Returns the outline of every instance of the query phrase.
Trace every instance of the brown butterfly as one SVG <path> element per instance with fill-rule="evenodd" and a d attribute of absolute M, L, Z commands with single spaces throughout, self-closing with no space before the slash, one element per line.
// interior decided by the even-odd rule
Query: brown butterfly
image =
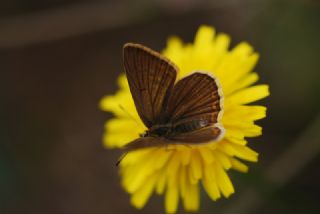
<path fill-rule="evenodd" d="M 123 51 L 124 65 L 130 89 L 138 114 L 145 125 L 148 129 L 136 139 L 126 145 L 124 149 L 128 151 L 143 148 L 176 144 L 195 145 L 217 141 L 223 137 L 224 133 L 224 128 L 219 122 L 223 112 L 222 106 L 223 102 L 223 97 L 221 89 L 216 78 L 206 73 L 196 71 L 180 80 L 175 83 L 178 69 L 171 61 L 160 54 L 140 44 L 128 43 L 124 45 Z"/>

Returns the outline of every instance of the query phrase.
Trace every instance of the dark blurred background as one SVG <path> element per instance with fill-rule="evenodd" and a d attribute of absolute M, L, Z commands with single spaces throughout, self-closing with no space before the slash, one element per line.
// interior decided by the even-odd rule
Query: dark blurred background
<path fill-rule="evenodd" d="M 164 49 L 168 35 L 177 35 L 185 41 L 191 42 L 198 27 L 202 24 L 212 25 L 220 32 L 228 33 L 232 38 L 232 46 L 241 41 L 249 41 L 262 56 L 256 69 L 261 77 L 260 83 L 270 83 L 271 96 L 261 103 L 268 106 L 268 117 L 258 123 L 264 126 L 264 136 L 250 140 L 250 146 L 260 153 L 259 164 L 250 164 L 249 174 L 243 174 L 233 171 L 229 172 L 237 191 L 231 198 L 212 203 L 203 191 L 200 213 L 320 213 L 320 117 L 319 113 L 320 99 L 320 2 L 316 0 L 163 0 L 126 1 L 84 0 L 1 0 L 0 6 L 0 198 L 0 214 L 46 214 L 160 213 L 164 213 L 162 197 L 154 196 L 142 211 L 137 211 L 129 205 L 129 196 L 121 189 L 115 163 L 120 153 L 102 148 L 102 137 L 104 121 L 112 116 L 98 109 L 99 100 L 103 95 L 114 93 L 117 89 L 116 78 L 122 70 L 121 46 L 128 41 L 140 42 L 156 50 Z"/>

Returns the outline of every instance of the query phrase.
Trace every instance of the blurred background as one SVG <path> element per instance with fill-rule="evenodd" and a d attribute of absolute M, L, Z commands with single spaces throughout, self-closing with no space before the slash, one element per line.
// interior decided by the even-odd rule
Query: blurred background
<path fill-rule="evenodd" d="M 220 32 L 228 33 L 232 38 L 232 46 L 242 41 L 249 41 L 262 56 L 256 68 L 261 77 L 260 83 L 270 83 L 271 96 L 261 103 L 268 106 L 268 118 L 259 122 L 264 128 L 264 136 L 257 138 L 249 139 L 249 145 L 261 154 L 259 164 L 249 164 L 250 170 L 247 175 L 232 171 L 230 175 L 237 191 L 230 199 L 213 202 L 202 192 L 200 213 L 320 213 L 320 116 L 319 112 L 320 100 L 320 2 L 316 0 L 148 0 L 141 1 L 91 0 L 0 0 L 0 196 L 0 214 L 55 214 L 164 213 L 163 198 L 154 196 L 142 211 L 135 210 L 129 203 L 129 196 L 121 189 L 115 163 L 120 155 L 119 151 L 106 150 L 101 146 L 104 121 L 112 116 L 98 109 L 99 100 L 104 95 L 114 93 L 117 89 L 116 78 L 122 70 L 122 45 L 129 41 L 136 41 L 158 50 L 164 49 L 168 35 L 177 35 L 187 42 L 191 42 L 198 27 L 202 24 L 212 25 Z M 180 206 L 179 213 L 184 213 Z"/>

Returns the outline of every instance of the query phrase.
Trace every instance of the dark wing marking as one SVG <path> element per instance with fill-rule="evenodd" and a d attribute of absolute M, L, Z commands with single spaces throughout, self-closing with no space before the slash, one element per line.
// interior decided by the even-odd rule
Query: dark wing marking
<path fill-rule="evenodd" d="M 124 45 L 123 51 L 124 65 L 130 89 L 136 108 L 141 119 L 148 128 L 155 124 L 160 123 L 162 118 L 161 115 L 164 110 L 163 108 L 172 89 L 176 78 L 177 70 L 175 65 L 167 59 L 156 52 L 144 46 L 137 44 L 127 43 L 129 44 Z"/>
<path fill-rule="evenodd" d="M 218 124 L 221 116 L 223 112 L 222 109 L 223 96 L 219 84 L 215 78 L 207 74 L 196 72 L 182 79 L 175 85 L 169 98 L 168 104 L 166 108 L 167 117 L 173 125 L 173 130 L 175 133 L 174 139 L 178 139 L 180 134 L 184 134 L 183 138 L 188 141 L 188 137 L 186 136 L 194 137 L 192 132 L 198 130 L 197 135 L 202 132 L 201 128 L 217 125 L 212 128 L 211 135 L 211 140 L 217 139 L 219 134 L 223 133 L 222 126 Z M 221 129 L 221 131 L 217 133 L 216 129 Z M 193 139 L 189 139 L 189 140 L 193 141 Z"/>

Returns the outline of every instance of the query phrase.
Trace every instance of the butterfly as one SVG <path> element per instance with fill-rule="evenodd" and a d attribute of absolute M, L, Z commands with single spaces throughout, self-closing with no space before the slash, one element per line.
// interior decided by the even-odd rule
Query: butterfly
<path fill-rule="evenodd" d="M 140 44 L 126 43 L 123 48 L 123 54 L 124 66 L 129 86 L 138 115 L 147 128 L 146 132 L 139 135 L 140 137 L 127 144 L 124 148 L 127 151 L 151 147 L 157 147 L 175 144 L 192 145 L 198 145 L 220 140 L 223 136 L 225 131 L 220 121 L 223 113 L 223 96 L 222 91 L 217 79 L 210 74 L 200 71 L 196 71 L 176 82 L 176 78 L 178 70 L 177 66 L 168 59 L 157 52 Z"/>

